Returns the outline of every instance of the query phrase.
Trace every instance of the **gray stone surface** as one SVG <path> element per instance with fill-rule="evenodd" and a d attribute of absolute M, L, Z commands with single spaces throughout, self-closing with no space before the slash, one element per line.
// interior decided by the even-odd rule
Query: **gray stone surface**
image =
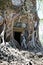
<path fill-rule="evenodd" d="M 41 51 L 37 53 L 33 52 L 34 51 L 30 52 L 25 50 L 21 50 L 21 51 L 16 48 L 16 49 L 12 47 L 7 43 L 5 47 L 5 45 L 3 46 L 4 45 L 0 45 L 0 65 L 43 65 L 43 56 Z M 38 64 L 38 62 L 39 62 L 39 63 Z"/>

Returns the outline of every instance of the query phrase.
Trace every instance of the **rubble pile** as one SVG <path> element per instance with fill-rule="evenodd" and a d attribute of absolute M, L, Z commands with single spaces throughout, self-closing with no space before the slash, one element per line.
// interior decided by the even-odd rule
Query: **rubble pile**
<path fill-rule="evenodd" d="M 26 50 L 18 50 L 16 47 L 16 49 L 11 47 L 8 43 L 5 47 L 5 45 L 3 46 L 0 45 L 1 46 L 0 49 L 0 65 L 2 64 L 2 65 L 6 64 L 4 65 L 9 65 L 7 64 L 12 65 L 12 64 L 15 65 L 21 65 L 19 64 L 24 65 L 41 65 L 42 64 L 43 65 L 43 52 L 39 51 L 41 52 L 34 52 L 32 51 L 30 52 Z M 38 62 L 39 62 L 39 63 L 38 64 Z"/>
<path fill-rule="evenodd" d="M 13 56 L 10 52 L 7 46 L 1 46 L 0 51 L 0 60 L 3 60 L 8 62 L 12 60 L 13 60 Z"/>

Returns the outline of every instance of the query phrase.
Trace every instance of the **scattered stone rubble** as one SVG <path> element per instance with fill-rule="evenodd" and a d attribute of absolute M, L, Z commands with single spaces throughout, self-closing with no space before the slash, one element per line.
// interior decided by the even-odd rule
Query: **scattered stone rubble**
<path fill-rule="evenodd" d="M 25 50 L 20 50 L 16 48 L 14 48 L 9 44 L 6 42 L 6 45 L 1 45 L 0 43 L 0 65 L 43 65 L 43 52 L 42 51 L 38 52 L 33 52 L 38 50 L 31 51 Z"/>

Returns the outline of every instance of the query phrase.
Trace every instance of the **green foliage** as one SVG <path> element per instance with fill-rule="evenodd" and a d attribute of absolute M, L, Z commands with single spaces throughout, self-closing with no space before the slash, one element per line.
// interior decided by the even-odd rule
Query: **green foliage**
<path fill-rule="evenodd" d="M 4 9 L 9 6 L 10 6 L 11 2 L 11 0 L 0 0 L 0 9 Z"/>

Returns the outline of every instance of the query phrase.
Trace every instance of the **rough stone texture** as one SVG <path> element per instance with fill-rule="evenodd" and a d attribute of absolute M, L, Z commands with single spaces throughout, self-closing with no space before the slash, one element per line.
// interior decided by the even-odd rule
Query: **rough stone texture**
<path fill-rule="evenodd" d="M 39 48 L 40 50 L 39 46 L 41 46 L 40 42 L 39 41 L 39 37 L 38 30 L 39 20 L 36 9 L 36 0 L 26 0 L 23 6 L 18 8 L 12 8 L 14 9 L 10 8 L 10 5 L 8 9 L 8 6 L 7 8 L 4 12 L 4 17 L 6 25 L 6 30 L 5 31 L 6 35 L 6 39 L 5 40 L 7 39 L 7 41 L 9 37 L 10 38 L 9 41 L 11 38 L 14 38 L 13 33 L 13 29 L 14 31 L 13 27 L 15 24 L 15 22 L 20 23 L 18 22 L 26 23 L 27 24 L 26 31 L 25 29 L 21 32 L 25 35 L 24 36 L 26 35 L 27 36 L 26 39 L 26 44 L 28 48 L 34 49 L 35 47 L 35 49 Z M 28 34 L 25 32 L 28 31 Z M 36 27 L 34 26 L 36 25 Z M 11 3 L 11 5 L 12 5 L 12 4 Z M 36 23 L 37 23 L 38 24 L 36 24 Z M 19 30 L 18 29 L 18 31 L 19 31 Z M 14 39 L 12 39 L 12 40 L 13 40 Z"/>
<path fill-rule="evenodd" d="M 42 51 L 43 50 L 42 47 L 40 47 L 42 45 L 38 44 L 39 43 L 39 41 L 37 41 L 38 39 L 36 39 L 34 38 L 34 26 L 36 21 L 39 22 L 39 19 L 37 15 L 37 11 L 36 11 L 36 0 L 26 0 L 25 5 L 23 7 L 12 9 L 10 7 L 9 8 L 7 7 L 6 10 L 4 11 L 4 18 L 6 20 L 6 27 L 7 29 L 6 28 L 7 38 L 10 35 L 11 37 L 10 37 L 10 42 L 8 43 L 8 45 L 6 45 L 5 44 L 3 45 L 3 43 L 2 44 L 0 44 L 0 65 L 43 65 L 43 51 Z M 14 41 L 13 34 L 12 35 L 13 32 L 12 29 L 13 29 L 13 25 L 12 24 L 16 21 L 16 22 L 25 22 L 25 23 L 28 23 L 28 27 L 27 27 L 28 33 L 30 34 L 28 36 L 27 38 L 28 39 L 27 42 L 29 42 L 27 43 L 28 50 L 25 49 L 25 50 L 22 50 L 17 41 L 16 42 Z M 38 32 L 38 28 L 35 31 Z M 35 39 L 36 42 L 34 42 L 34 39 Z M 38 33 L 37 33 L 37 37 L 38 37 Z M 32 40 L 31 40 L 31 37 L 32 37 Z M 19 50 L 17 48 L 19 48 Z M 12 22 L 14 22 L 12 23 Z M 8 34 L 8 33 L 10 33 Z M 17 14 L 17 15 L 16 14 Z M 16 15 L 16 16 L 15 16 Z M 38 23 L 39 24 L 39 23 Z M 26 35 L 26 34 L 25 34 Z M 11 37 L 12 37 L 12 38 Z"/>
<path fill-rule="evenodd" d="M 43 50 L 41 53 L 41 51 L 37 53 L 33 52 L 34 51 L 30 52 L 25 50 L 20 50 L 12 48 L 7 42 L 6 46 L 4 45 L 5 46 L 1 45 L 3 46 L 0 45 L 0 65 L 43 65 L 43 52 L 42 54 Z"/>

